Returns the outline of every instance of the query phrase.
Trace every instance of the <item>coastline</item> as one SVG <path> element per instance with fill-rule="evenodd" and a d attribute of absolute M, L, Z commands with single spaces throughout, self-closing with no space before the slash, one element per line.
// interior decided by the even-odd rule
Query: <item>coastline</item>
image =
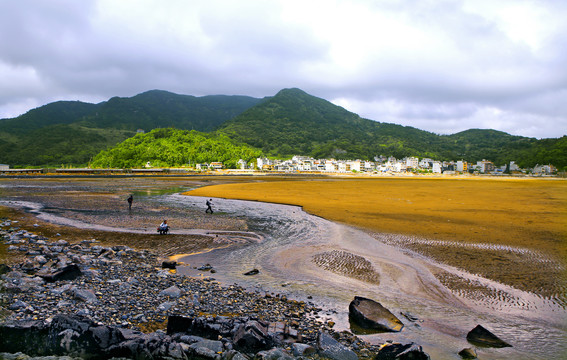
<path fill-rule="evenodd" d="M 177 204 L 178 196 L 170 199 L 169 207 L 154 201 L 145 205 L 135 201 L 134 206 L 139 206 L 136 210 L 137 214 L 129 214 L 126 208 L 125 196 L 129 189 L 137 188 L 138 194 L 136 200 L 144 193 L 160 194 L 155 189 L 162 187 L 178 189 L 178 185 L 185 187 L 199 187 L 210 184 L 216 181 L 201 181 L 193 183 L 186 181 L 161 180 L 157 183 L 149 179 L 135 183 L 125 179 L 120 182 L 81 179 L 77 181 L 56 182 L 50 185 L 50 190 L 46 192 L 43 181 L 36 182 L 32 181 L 16 182 L 14 192 L 8 194 L 6 188 L 0 188 L 4 195 L 24 200 L 28 198 L 38 197 L 48 203 L 48 212 L 57 213 L 78 220 L 90 219 L 97 223 L 117 226 L 133 222 L 139 224 L 151 223 L 151 233 L 141 236 L 137 234 L 132 237 L 132 243 L 140 247 L 147 246 L 157 252 L 168 249 L 179 239 L 179 243 L 195 243 L 191 238 L 183 239 L 180 234 L 163 241 L 164 238 L 153 234 L 153 223 L 161 219 L 165 213 L 179 223 L 175 228 L 182 224 L 206 223 L 211 229 L 218 225 L 224 229 L 241 230 L 243 217 L 239 216 L 239 211 L 235 208 L 232 215 L 223 213 L 222 208 L 211 217 L 204 214 L 205 207 L 199 199 Z M 83 232 L 77 240 L 95 238 L 101 241 L 103 246 L 110 246 L 113 240 L 118 245 L 121 234 L 108 232 L 94 233 L 90 238 L 87 232 Z M 27 224 L 31 231 L 45 231 L 44 224 L 40 222 L 35 226 L 36 218 L 30 214 L 20 212 L 20 216 L 29 216 Z M 393 237 L 381 238 L 380 242 L 388 243 L 396 240 L 404 240 L 399 244 L 392 243 L 393 246 L 406 245 L 408 238 Z M 78 229 L 72 229 L 67 233 L 61 233 L 61 238 L 66 238 Z M 206 242 L 200 245 L 196 241 L 198 249 L 208 249 Z M 328 271 L 323 268 L 318 270 L 313 263 L 313 271 Z M 146 239 L 156 236 L 156 242 L 151 242 Z M 417 243 L 418 246 L 431 246 L 431 244 Z M 428 326 L 439 326 L 434 323 L 428 323 Z M 53 228 L 52 232 L 63 229 L 64 226 L 59 229 Z M 170 254 L 163 252 L 164 259 Z M 336 258 L 338 253 L 329 253 Z M 224 269 L 219 269 L 219 274 L 224 272 Z M 212 201 L 217 205 L 223 202 Z M 359 254 L 365 258 L 365 252 Z M 462 288 L 464 284 L 456 284 Z M 400 298 L 400 304 L 405 301 Z M 407 310 L 412 311 L 411 305 Z M 190 203 L 194 207 L 187 207 Z"/>

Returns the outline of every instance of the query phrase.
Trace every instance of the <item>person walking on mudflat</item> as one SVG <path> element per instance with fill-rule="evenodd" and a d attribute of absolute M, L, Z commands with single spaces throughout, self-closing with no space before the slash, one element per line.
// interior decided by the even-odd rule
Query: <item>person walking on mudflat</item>
<path fill-rule="evenodd" d="M 212 206 L 212 199 L 210 199 L 206 201 L 207 208 L 205 212 L 208 213 L 210 211 L 211 215 L 213 213 Z"/>
<path fill-rule="evenodd" d="M 127 200 L 129 208 L 130 211 L 132 206 L 133 200 L 133 196 L 131 193 Z"/>

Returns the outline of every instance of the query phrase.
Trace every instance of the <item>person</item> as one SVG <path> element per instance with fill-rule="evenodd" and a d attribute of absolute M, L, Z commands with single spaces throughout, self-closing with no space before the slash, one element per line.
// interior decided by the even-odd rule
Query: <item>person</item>
<path fill-rule="evenodd" d="M 169 225 L 167 224 L 167 220 L 164 219 L 162 223 L 161 223 L 157 229 L 160 235 L 165 234 L 167 234 L 169 230 Z"/>
<path fill-rule="evenodd" d="M 129 209 L 130 211 L 132 206 L 133 200 L 133 196 L 134 195 L 130 194 L 127 200 L 128 202 Z"/>
<path fill-rule="evenodd" d="M 213 213 L 212 206 L 212 199 L 210 199 L 206 201 L 207 209 L 206 208 L 206 212 L 207 214 L 210 210 L 211 215 Z"/>

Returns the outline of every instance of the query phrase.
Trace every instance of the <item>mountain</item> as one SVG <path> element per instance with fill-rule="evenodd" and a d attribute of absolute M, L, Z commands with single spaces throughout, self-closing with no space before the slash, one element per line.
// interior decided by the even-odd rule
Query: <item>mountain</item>
<path fill-rule="evenodd" d="M 464 160 L 472 162 L 487 158 L 500 166 L 513 161 L 523 167 L 532 167 L 537 164 L 553 164 L 561 169 L 567 166 L 567 136 L 557 139 L 547 139 L 541 140 L 519 136 L 515 136 L 496 130 L 473 129 L 450 135 L 438 135 L 411 127 L 379 122 L 361 118 L 357 115 L 327 101 L 308 94 L 299 89 L 284 89 L 273 97 L 264 99 L 262 102 L 223 124 L 218 131 L 238 141 L 262 149 L 264 153 L 274 156 L 290 156 L 296 154 L 309 155 L 316 158 L 361 159 L 370 159 L 378 155 L 393 156 L 400 158 L 407 156 L 425 157 L 442 160 Z"/>
<path fill-rule="evenodd" d="M 343 158 L 361 158 L 370 159 L 379 154 L 386 154 L 400 157 L 412 155 L 427 156 L 434 154 L 441 141 L 439 136 L 419 129 L 365 119 L 327 101 L 308 94 L 298 89 L 284 89 L 274 96 L 247 110 L 238 116 L 224 123 L 218 131 L 232 138 L 263 150 L 267 154 L 275 156 L 302 154 L 319 158 L 326 157 Z"/>
<path fill-rule="evenodd" d="M 207 132 L 213 130 L 224 122 L 258 103 L 260 99 L 244 96 L 213 95 L 201 97 L 197 97 L 186 95 L 181 95 L 159 90 L 153 90 L 128 98 L 115 97 L 104 103 L 99 104 L 97 111 L 84 119 L 83 123 L 90 127 L 123 129 L 134 131 L 138 129 L 150 130 L 156 128 L 175 127 L 180 129 L 195 130 Z"/>
<path fill-rule="evenodd" d="M 138 128 L 149 131 L 155 128 L 172 127 L 189 130 L 210 131 L 229 119 L 261 101 L 261 99 L 244 96 L 234 96 L 218 95 L 198 97 L 183 95 L 157 90 L 153 90 L 128 98 L 115 97 L 105 102 L 94 104 L 75 101 L 58 101 L 32 110 L 16 118 L 0 120 L 0 162 L 17 166 L 59 166 L 63 164 L 86 165 L 92 157 L 101 151 L 135 135 Z"/>
<path fill-rule="evenodd" d="M 299 89 L 283 89 L 274 96 L 260 99 L 243 96 L 228 96 L 222 95 L 197 97 L 153 90 L 128 98 L 115 97 L 98 104 L 62 101 L 42 106 L 16 118 L 0 120 L 0 162 L 16 166 L 36 166 L 87 165 L 101 150 L 110 149 L 135 135 L 138 128 L 147 131 L 158 128 L 173 128 L 211 133 L 206 135 L 181 136 L 172 132 L 157 132 L 165 137 L 172 136 L 171 142 L 178 145 L 163 147 L 164 152 L 193 151 L 196 145 L 186 148 L 180 144 L 181 139 L 199 139 L 210 143 L 207 136 L 211 136 L 220 142 L 212 147 L 235 150 L 229 146 L 219 145 L 230 137 L 232 146 L 246 145 L 262 151 L 264 155 L 282 158 L 298 155 L 309 155 L 316 158 L 358 159 L 371 159 L 378 155 L 401 157 L 410 156 L 425 157 L 441 160 L 464 160 L 472 162 L 487 158 L 500 166 L 512 160 L 522 167 L 531 167 L 537 164 L 552 164 L 561 169 L 567 167 L 567 136 L 557 139 L 537 139 L 511 135 L 493 130 L 472 129 L 451 135 L 439 135 L 412 127 L 379 122 L 363 118 L 323 99 L 310 95 Z M 137 164 L 147 161 L 148 154 L 131 159 Z M 179 161 L 186 162 L 200 162 L 194 154 Z M 170 154 L 171 166 L 178 161 L 178 155 Z M 124 159 L 124 146 L 134 146 L 126 141 L 119 152 Z M 168 164 L 164 158 L 156 158 L 157 163 Z M 216 152 L 219 158 L 225 155 Z"/>

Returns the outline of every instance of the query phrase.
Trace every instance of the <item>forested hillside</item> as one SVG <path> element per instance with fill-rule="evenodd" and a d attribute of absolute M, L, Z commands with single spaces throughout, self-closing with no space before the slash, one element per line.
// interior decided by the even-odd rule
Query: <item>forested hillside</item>
<path fill-rule="evenodd" d="M 155 128 L 173 127 L 190 130 L 211 131 L 222 123 L 262 100 L 244 96 L 228 96 L 222 95 L 198 97 L 174 94 L 169 92 L 153 90 L 128 98 L 113 98 L 108 101 L 97 104 L 66 101 L 55 102 L 32 110 L 16 118 L 0 120 L 0 163 L 8 164 L 12 166 L 57 166 L 66 165 L 85 166 L 89 160 L 101 151 L 135 135 L 138 129 L 149 131 Z"/>
<path fill-rule="evenodd" d="M 261 156 L 261 152 L 248 146 L 236 144 L 233 140 L 221 134 L 210 134 L 193 131 L 181 130 L 169 128 L 163 128 L 154 130 L 146 134 L 139 134 L 123 142 L 111 149 L 103 151 L 96 156 L 90 165 L 94 168 L 142 168 L 149 162 L 153 167 L 176 167 L 221 161 L 227 168 L 236 168 L 237 162 L 241 159 L 249 162 Z"/>
<path fill-rule="evenodd" d="M 357 115 L 327 101 L 310 95 L 298 89 L 284 89 L 276 95 L 251 108 L 223 124 L 219 131 L 237 140 L 262 149 L 268 155 L 280 157 L 290 156 L 296 154 L 309 155 L 317 158 L 360 159 L 371 159 L 376 155 L 393 156 L 400 158 L 407 156 L 427 157 L 439 160 L 463 160 L 474 162 L 484 159 L 490 160 L 501 166 L 513 160 L 522 167 L 532 167 L 537 164 L 553 164 L 561 169 L 567 166 L 567 152 L 565 146 L 567 138 L 537 140 L 537 139 L 510 135 L 501 131 L 473 129 L 451 135 L 438 135 L 411 127 L 379 122 L 361 118 Z"/>
<path fill-rule="evenodd" d="M 567 168 L 567 135 L 557 139 L 537 139 L 510 135 L 501 131 L 473 129 L 450 135 L 439 135 L 415 128 L 365 119 L 323 99 L 312 96 L 299 89 L 284 89 L 274 96 L 259 99 L 243 96 L 212 96 L 196 97 L 155 90 L 146 92 L 130 98 L 113 98 L 97 105 L 78 102 L 57 102 L 32 110 L 17 118 L 0 120 L 0 162 L 16 167 L 20 166 L 57 166 L 66 165 L 85 166 L 101 151 L 120 144 L 116 149 L 104 152 L 91 163 L 99 166 L 128 167 L 145 165 L 150 154 L 126 149 L 136 143 L 125 140 L 134 136 L 138 128 L 147 132 L 153 129 L 174 128 L 185 130 L 198 130 L 209 134 L 198 133 L 188 136 L 162 130 L 158 131 L 162 143 L 152 142 L 151 146 L 162 149 L 160 156 L 153 160 L 164 166 L 175 166 L 186 162 L 233 161 L 233 154 L 212 153 L 205 147 L 197 147 L 195 141 L 202 141 L 209 146 L 214 139 L 224 145 L 214 148 L 237 151 L 227 145 L 226 141 L 237 147 L 243 145 L 261 150 L 263 156 L 286 158 L 296 155 L 308 155 L 315 158 L 370 159 L 380 155 L 402 158 L 406 156 L 428 157 L 437 160 L 465 160 L 471 162 L 486 159 L 501 165 L 513 160 L 522 167 L 532 167 L 537 164 L 552 164 L 561 169 Z M 208 156 L 199 157 L 198 151 L 202 151 Z M 189 141 L 187 147 L 181 145 L 181 141 Z M 137 141 L 149 139 L 137 136 Z"/>
<path fill-rule="evenodd" d="M 330 157 L 341 159 L 353 158 L 370 159 L 379 154 L 391 155 L 399 157 L 408 156 L 431 156 L 438 154 L 442 141 L 439 136 L 419 129 L 392 124 L 381 123 L 363 118 L 327 101 L 310 95 L 298 89 L 284 89 L 277 94 L 222 125 L 219 131 L 237 140 L 262 149 L 266 154 L 274 156 L 290 156 L 295 154 L 310 155 L 317 158 Z"/>

